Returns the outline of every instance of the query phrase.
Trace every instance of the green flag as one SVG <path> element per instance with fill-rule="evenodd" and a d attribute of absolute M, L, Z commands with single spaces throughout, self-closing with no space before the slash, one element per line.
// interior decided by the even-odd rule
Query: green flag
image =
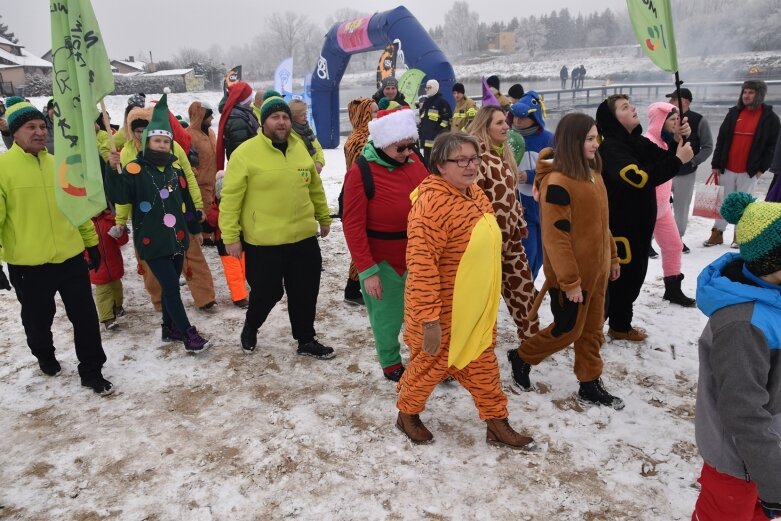
<path fill-rule="evenodd" d="M 417 99 L 420 85 L 425 75 L 423 71 L 414 68 L 405 71 L 399 80 L 398 87 L 398 91 L 404 95 L 407 102 L 412 106 Z"/>
<path fill-rule="evenodd" d="M 663 70 L 674 73 L 678 71 L 677 52 L 675 41 L 670 0 L 627 0 L 628 13 L 636 36 L 641 47 L 655 65 Z"/>
<path fill-rule="evenodd" d="M 96 138 L 95 121 L 98 114 L 97 103 L 114 90 L 114 80 L 98 24 L 89 0 L 50 0 L 52 43 L 52 84 L 54 101 L 55 191 L 58 206 L 72 224 L 79 226 L 104 209 L 106 204 Z"/>

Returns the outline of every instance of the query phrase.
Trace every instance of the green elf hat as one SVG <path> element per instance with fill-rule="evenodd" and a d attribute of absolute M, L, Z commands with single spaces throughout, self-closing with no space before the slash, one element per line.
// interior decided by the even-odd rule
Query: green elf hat
<path fill-rule="evenodd" d="M 146 150 L 147 145 L 147 141 L 149 137 L 158 135 L 167 137 L 173 141 L 173 134 L 169 120 L 169 112 L 167 104 L 167 95 L 164 93 L 160 100 L 154 106 L 151 119 L 148 125 L 145 129 L 142 138 L 143 149 Z"/>

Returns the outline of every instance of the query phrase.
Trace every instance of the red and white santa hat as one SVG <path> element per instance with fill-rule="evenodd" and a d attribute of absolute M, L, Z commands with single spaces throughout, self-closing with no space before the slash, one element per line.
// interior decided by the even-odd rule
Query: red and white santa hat
<path fill-rule="evenodd" d="M 380 109 L 377 114 L 377 119 L 370 121 L 368 125 L 371 140 L 376 148 L 384 148 L 396 143 L 407 140 L 418 140 L 418 131 L 414 113 L 408 106 L 402 106 L 395 102 L 388 102 L 387 98 L 382 98 L 378 104 Z"/>

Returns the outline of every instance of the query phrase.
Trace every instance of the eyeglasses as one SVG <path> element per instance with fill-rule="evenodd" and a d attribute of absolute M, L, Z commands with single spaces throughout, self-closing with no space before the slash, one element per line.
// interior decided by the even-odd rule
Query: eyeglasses
<path fill-rule="evenodd" d="M 456 163 L 459 167 L 464 168 L 468 167 L 470 164 L 474 166 L 478 166 L 482 159 L 478 156 L 474 156 L 469 158 L 445 159 L 446 162 Z"/>
<path fill-rule="evenodd" d="M 417 148 L 415 143 L 411 143 L 409 144 L 396 146 L 396 152 L 398 153 L 402 153 L 405 151 L 413 151 Z"/>

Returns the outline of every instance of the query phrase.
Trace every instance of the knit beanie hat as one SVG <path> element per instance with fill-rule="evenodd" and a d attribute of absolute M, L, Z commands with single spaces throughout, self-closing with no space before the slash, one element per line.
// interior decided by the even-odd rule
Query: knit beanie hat
<path fill-rule="evenodd" d="M 401 141 L 411 139 L 417 141 L 419 136 L 414 113 L 409 107 L 402 106 L 395 102 L 391 102 L 386 98 L 382 98 L 378 104 L 380 109 L 377 114 L 377 119 L 370 121 L 368 125 L 371 140 L 376 148 L 384 148 Z"/>
<path fill-rule="evenodd" d="M 154 106 L 152 113 L 152 117 L 144 131 L 142 139 L 142 145 L 144 150 L 146 149 L 148 137 L 159 135 L 167 137 L 173 141 L 173 133 L 169 119 L 169 112 L 167 104 L 167 94 L 164 94 Z"/>
<path fill-rule="evenodd" d="M 8 131 L 11 136 L 27 122 L 37 119 L 45 120 L 43 113 L 37 109 L 28 101 L 23 98 L 16 96 L 11 96 L 6 99 L 5 104 L 7 109 L 5 115 L 8 125 Z"/>
<path fill-rule="evenodd" d="M 491 75 L 486 79 L 486 83 L 487 83 L 489 87 L 492 87 L 498 91 L 500 90 L 500 81 L 499 77 L 495 75 Z"/>
<path fill-rule="evenodd" d="M 398 80 L 394 77 L 392 76 L 388 76 L 383 79 L 381 85 L 382 88 L 389 87 L 398 87 Z"/>
<path fill-rule="evenodd" d="M 143 108 L 146 104 L 146 99 L 144 93 L 139 93 L 133 95 L 128 98 L 128 106 L 134 107 L 138 107 Z"/>
<path fill-rule="evenodd" d="M 745 260 L 747 268 L 755 275 L 762 276 L 774 273 L 781 270 L 781 203 L 765 202 L 759 202 L 752 196 L 745 192 L 734 192 L 729 194 L 722 205 L 720 212 L 723 218 L 728 222 L 736 225 L 736 240 L 739 245 L 741 257 Z"/>
<path fill-rule="evenodd" d="M 426 92 L 428 97 L 430 97 L 438 93 L 439 89 L 439 82 L 435 79 L 431 79 L 426 82 Z"/>
<path fill-rule="evenodd" d="M 260 113 L 261 117 L 260 122 L 262 125 L 270 114 L 281 111 L 286 112 L 292 119 L 292 114 L 289 106 L 278 92 L 274 90 L 267 90 L 263 96 L 263 103 L 261 104 Z"/>
<path fill-rule="evenodd" d="M 524 96 L 525 92 L 523 86 L 520 84 L 514 84 L 509 88 L 508 93 L 509 96 L 514 99 L 519 100 Z"/>
<path fill-rule="evenodd" d="M 458 92 L 462 94 L 465 94 L 465 88 L 463 84 L 461 83 L 454 83 L 452 90 L 454 92 Z"/>

